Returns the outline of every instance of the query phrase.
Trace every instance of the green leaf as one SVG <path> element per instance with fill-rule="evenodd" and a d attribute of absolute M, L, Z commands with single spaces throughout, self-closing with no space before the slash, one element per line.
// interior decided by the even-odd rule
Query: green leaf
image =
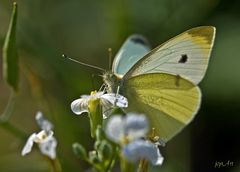
<path fill-rule="evenodd" d="M 13 6 L 12 14 L 8 30 L 6 36 L 3 48 L 3 77 L 6 81 L 14 90 L 15 91 L 17 91 L 18 87 L 18 58 L 16 42 L 16 33 L 17 13 L 17 3 L 15 2 L 14 1 Z"/>

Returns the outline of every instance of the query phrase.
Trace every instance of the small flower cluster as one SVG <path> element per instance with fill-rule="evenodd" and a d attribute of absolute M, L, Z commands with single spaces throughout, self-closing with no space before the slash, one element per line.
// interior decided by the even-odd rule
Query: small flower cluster
<path fill-rule="evenodd" d="M 113 116 L 108 119 L 105 128 L 105 133 L 107 138 L 116 143 L 120 146 L 120 156 L 129 161 L 135 163 L 141 160 L 145 160 L 150 162 L 154 165 L 161 165 L 164 158 L 162 157 L 158 148 L 158 144 L 151 141 L 146 137 L 149 132 L 149 124 L 147 118 L 143 114 L 129 113 L 124 115 L 118 115 L 114 114 Z M 82 98 L 72 101 L 71 108 L 74 113 L 78 115 L 84 112 L 91 114 L 90 102 L 97 99 L 100 100 L 100 104 L 103 108 L 103 118 L 107 118 L 111 113 L 106 113 L 117 107 L 120 108 L 125 108 L 128 106 L 128 102 L 126 98 L 121 95 L 117 94 L 109 93 L 105 94 L 102 92 L 92 92 L 91 95 L 85 95 L 80 97 Z M 81 148 L 82 151 L 82 145 Z"/>
<path fill-rule="evenodd" d="M 104 132 L 101 127 L 102 126 L 98 126 L 96 132 L 96 140 L 94 144 L 94 149 L 88 152 L 88 155 L 85 149 L 82 145 L 78 143 L 74 143 L 73 146 L 73 150 L 75 154 L 83 160 L 90 164 L 90 165 L 98 171 L 109 171 L 110 168 L 112 168 L 114 153 L 115 155 L 114 147 L 111 143 L 107 141 L 105 137 Z"/>
<path fill-rule="evenodd" d="M 82 96 L 78 99 L 74 100 L 71 104 L 71 109 L 75 114 L 79 115 L 85 112 L 88 113 L 91 129 L 91 136 L 95 139 L 94 149 L 88 153 L 82 145 L 78 143 L 73 143 L 73 149 L 74 153 L 90 164 L 96 171 L 111 171 L 118 156 L 121 164 L 127 160 L 127 161 L 132 164 L 144 162 L 149 162 L 153 165 L 161 165 L 164 159 L 159 151 L 158 144 L 152 141 L 148 136 L 150 127 L 146 115 L 134 113 L 113 114 L 112 113 L 115 108 L 124 108 L 128 107 L 128 101 L 123 95 L 118 94 L 99 92 L 94 91 L 89 95 Z M 52 159 L 56 159 L 56 150 L 57 142 L 53 134 L 53 124 L 44 118 L 42 112 L 37 112 L 36 117 L 36 121 L 41 130 L 40 132 L 30 135 L 22 151 L 23 156 L 27 154 L 31 151 L 35 142 L 37 144 L 42 154 Z M 107 121 L 103 128 L 103 118 Z M 106 118 L 111 114 L 113 115 L 106 120 Z M 126 165 L 125 163 L 125 168 L 127 169 Z"/>
<path fill-rule="evenodd" d="M 122 153 L 125 158 L 133 162 L 136 162 L 142 159 L 145 159 L 149 161 L 154 165 L 161 165 L 163 161 L 163 157 L 162 157 L 158 148 L 157 145 L 147 140 L 145 140 L 146 138 L 146 134 L 148 133 L 149 127 L 148 122 L 145 116 L 141 114 L 136 114 L 130 113 L 125 116 L 119 115 L 113 116 L 108 122 L 106 128 L 106 135 L 113 141 L 121 145 L 122 149 Z"/>

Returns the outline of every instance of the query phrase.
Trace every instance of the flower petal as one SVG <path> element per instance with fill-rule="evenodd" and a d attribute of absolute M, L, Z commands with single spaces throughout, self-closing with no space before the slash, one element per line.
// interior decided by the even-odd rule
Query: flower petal
<path fill-rule="evenodd" d="M 71 104 L 71 109 L 75 114 L 79 115 L 83 113 L 84 112 L 88 112 L 88 104 L 89 96 L 86 96 L 86 97 L 74 100 Z"/>
<path fill-rule="evenodd" d="M 23 156 L 29 153 L 30 152 L 31 152 L 33 144 L 34 144 L 34 141 L 37 135 L 35 134 L 37 133 L 33 133 L 28 139 L 23 149 L 22 150 L 21 155 Z"/>
<path fill-rule="evenodd" d="M 123 148 L 123 154 L 129 161 L 136 162 L 140 160 L 141 159 L 145 159 L 149 161 L 154 165 L 161 165 L 163 161 L 164 158 L 162 157 L 158 148 L 156 145 L 148 141 L 142 140 L 136 140 L 127 145 Z"/>
<path fill-rule="evenodd" d="M 105 99 L 101 99 L 101 102 L 103 114 L 103 119 L 107 119 L 112 113 L 113 110 L 113 106 L 109 101 Z"/>
<path fill-rule="evenodd" d="M 48 139 L 48 140 L 44 142 L 40 142 L 39 144 L 39 148 L 42 153 L 42 154 L 46 155 L 52 159 L 55 159 L 56 157 L 56 150 L 57 142 L 55 138 L 55 137 L 52 136 L 52 137 Z"/>
<path fill-rule="evenodd" d="M 145 137 L 147 133 L 149 128 L 148 126 L 148 122 L 147 118 L 143 115 L 139 114 L 129 113 L 125 118 L 125 127 L 124 125 L 125 131 L 125 135 L 129 138 L 127 139 L 132 140 L 137 139 L 141 137 Z"/>
<path fill-rule="evenodd" d="M 123 117 L 119 115 L 114 115 L 116 116 L 111 117 L 108 121 L 106 125 L 106 134 L 108 137 L 108 138 L 117 143 L 119 143 L 123 140 L 124 136 L 124 119 Z"/>
<path fill-rule="evenodd" d="M 35 118 L 37 122 L 37 123 L 42 130 L 44 130 L 49 131 L 53 129 L 53 124 L 51 122 L 44 118 L 43 114 L 41 113 L 43 112 L 37 112 Z"/>
<path fill-rule="evenodd" d="M 127 98 L 126 98 L 123 96 L 119 94 L 109 93 L 105 94 L 104 94 L 100 97 L 102 98 L 109 101 L 112 105 L 122 108 L 128 107 L 128 103 Z"/>

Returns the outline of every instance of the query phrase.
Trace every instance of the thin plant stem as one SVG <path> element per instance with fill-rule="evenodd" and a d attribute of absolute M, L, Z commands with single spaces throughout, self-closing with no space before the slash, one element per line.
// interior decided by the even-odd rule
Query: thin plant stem
<path fill-rule="evenodd" d="M 109 167 L 107 168 L 107 172 L 112 172 L 113 169 L 116 161 L 116 157 L 114 157 L 111 161 Z"/>
<path fill-rule="evenodd" d="M 147 172 L 148 170 L 148 161 L 144 159 L 141 159 L 139 163 L 138 170 L 137 172 Z"/>
<path fill-rule="evenodd" d="M 49 157 L 44 155 L 45 159 L 47 159 L 47 160 L 49 163 L 51 167 L 51 171 L 54 172 L 62 172 L 61 164 L 60 163 L 57 157 L 54 159 L 49 158 Z"/>
<path fill-rule="evenodd" d="M 125 159 L 124 159 L 122 156 L 120 160 L 121 172 L 134 172 L 134 164 L 133 164 L 129 162 Z"/>
<path fill-rule="evenodd" d="M 3 122 L 7 122 L 10 118 L 12 114 L 16 100 L 16 94 L 12 89 L 10 95 L 10 96 L 7 104 L 3 112 L 0 117 L 0 121 Z"/>
<path fill-rule="evenodd" d="M 27 134 L 10 123 L 8 122 L 4 122 L 0 121 L 0 126 L 7 131 L 13 135 L 19 138 L 19 139 L 26 140 L 27 136 Z"/>
<path fill-rule="evenodd" d="M 13 135 L 21 139 L 24 139 L 24 141 L 27 137 L 26 133 L 21 130 L 13 125 L 13 124 L 10 123 L 9 120 L 12 114 L 16 100 L 16 94 L 12 89 L 10 95 L 10 96 L 7 104 L 3 112 L 0 117 L 0 127 L 1 127 Z"/>
<path fill-rule="evenodd" d="M 112 158 L 106 170 L 106 172 L 112 172 L 113 169 L 116 161 L 117 157 L 118 148 L 117 147 L 113 154 Z"/>

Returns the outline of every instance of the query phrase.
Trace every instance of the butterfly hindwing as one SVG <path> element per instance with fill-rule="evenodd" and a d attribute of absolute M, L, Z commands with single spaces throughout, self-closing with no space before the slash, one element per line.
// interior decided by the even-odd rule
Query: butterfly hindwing
<path fill-rule="evenodd" d="M 136 35 L 131 35 L 124 43 L 116 55 L 113 62 L 112 71 L 119 76 L 121 76 L 125 75 L 126 72 L 129 71 L 132 66 L 140 59 L 150 51 L 150 47 L 148 42 L 143 36 L 135 34 Z"/>
<path fill-rule="evenodd" d="M 129 102 L 129 106 L 127 111 L 132 112 L 136 112 L 143 113 L 147 115 L 151 123 L 151 127 L 155 128 L 157 134 L 160 138 L 166 142 L 170 139 L 183 128 L 192 120 L 199 108 L 200 104 L 201 97 L 201 93 L 198 87 L 189 81 L 178 76 L 173 75 L 169 74 L 145 74 L 137 76 L 131 78 L 124 83 L 122 91 L 122 94 L 126 96 Z"/>

